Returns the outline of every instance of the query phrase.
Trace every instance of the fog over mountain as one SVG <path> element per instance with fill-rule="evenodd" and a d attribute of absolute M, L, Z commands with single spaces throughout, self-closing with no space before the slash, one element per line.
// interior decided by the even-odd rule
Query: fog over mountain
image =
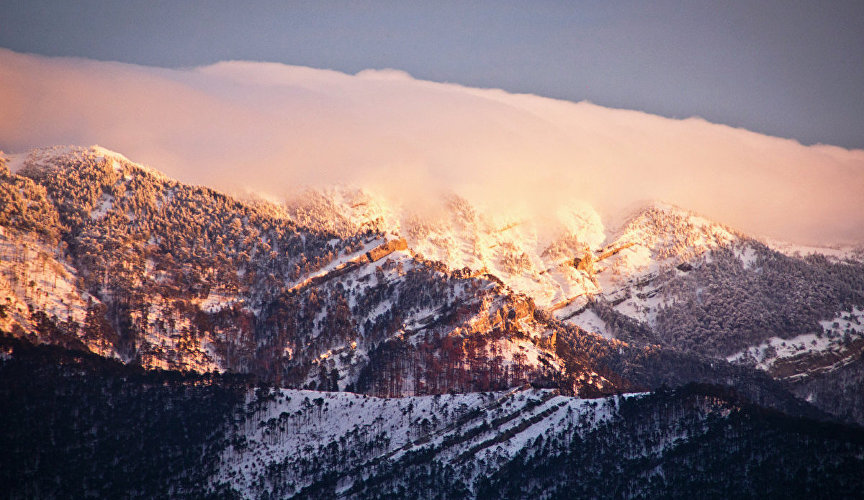
<path fill-rule="evenodd" d="M 766 136 L 697 119 L 674 120 L 643 113 L 492 90 L 421 81 L 397 70 L 371 70 L 352 75 L 331 71 L 259 62 L 223 62 L 211 66 L 176 70 L 66 58 L 49 58 L 0 50 L 0 149 L 11 152 L 58 144 L 98 144 L 122 152 L 138 162 L 154 165 L 173 178 L 232 191 L 250 190 L 279 198 L 305 186 L 358 185 L 419 206 L 445 192 L 457 192 L 494 212 L 520 211 L 528 215 L 546 214 L 577 199 L 589 203 L 607 217 L 642 199 L 660 199 L 694 210 L 749 233 L 805 243 L 864 243 L 864 151 L 822 145 L 804 146 L 793 140 Z"/>

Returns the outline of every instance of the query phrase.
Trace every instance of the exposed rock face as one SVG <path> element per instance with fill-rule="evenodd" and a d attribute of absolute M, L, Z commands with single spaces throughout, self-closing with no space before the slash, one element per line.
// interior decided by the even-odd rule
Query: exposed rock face
<path fill-rule="evenodd" d="M 369 262 L 376 262 L 396 251 L 405 250 L 407 249 L 406 239 L 400 239 L 388 241 L 388 242 L 371 250 L 366 254 Z"/>

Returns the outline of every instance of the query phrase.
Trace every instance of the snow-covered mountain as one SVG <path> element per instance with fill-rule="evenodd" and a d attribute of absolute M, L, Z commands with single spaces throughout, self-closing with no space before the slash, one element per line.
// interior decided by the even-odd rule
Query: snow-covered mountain
<path fill-rule="evenodd" d="M 564 367 L 554 350 L 555 329 L 535 319 L 530 299 L 507 292 L 496 277 L 486 274 L 466 274 L 415 254 L 394 231 L 350 222 L 329 214 L 316 204 L 277 206 L 260 201 L 242 202 L 204 188 L 185 186 L 101 149 L 68 148 L 36 152 L 17 162 L 16 173 L 4 172 L 6 207 L 4 242 L 9 258 L 3 261 L 8 299 L 3 329 L 42 341 L 63 343 L 151 368 L 252 373 L 277 382 L 302 387 L 361 390 L 390 395 L 508 387 L 536 379 L 553 385 Z M 603 386 L 603 377 L 585 367 L 568 374 Z M 415 353 L 407 364 L 397 353 L 406 350 Z M 482 378 L 468 374 L 487 370 Z"/>
<path fill-rule="evenodd" d="M 529 297 L 539 310 L 563 322 L 604 337 L 638 345 L 660 345 L 757 368 L 796 385 L 816 374 L 829 373 L 857 361 L 864 345 L 864 327 L 861 323 L 863 257 L 861 249 L 805 247 L 757 239 L 683 209 L 659 202 L 642 203 L 607 226 L 592 208 L 575 204 L 545 218 L 497 217 L 483 211 L 456 195 L 444 200 L 438 208 L 421 216 L 404 207 L 394 207 L 360 190 L 336 189 L 325 192 L 311 192 L 289 202 L 294 211 L 319 225 L 344 218 L 354 231 L 370 226 L 405 239 L 411 251 L 469 275 L 493 275 L 512 292 Z M 801 392 L 801 397 L 816 398 L 814 392 Z"/>
<path fill-rule="evenodd" d="M 810 489 L 819 470 L 837 479 L 836 492 L 853 491 L 857 483 L 844 467 L 860 468 L 859 431 L 825 420 L 864 424 L 864 397 L 852 388 L 864 383 L 864 262 L 856 249 L 803 250 L 759 240 L 675 206 L 647 202 L 612 220 L 577 202 L 540 216 L 494 213 L 456 194 L 442 197 L 438 206 L 408 206 L 359 188 L 312 189 L 284 201 L 233 197 L 208 188 L 186 185 L 102 148 L 63 147 L 0 158 L 0 374 L 13 382 L 0 390 L 7 407 L 26 400 L 8 419 L 12 445 L 22 460 L 0 466 L 30 480 L 20 494 L 52 495 L 51 483 L 37 478 L 45 459 L 96 450 L 79 492 L 91 494 L 102 463 L 122 463 L 126 471 L 149 470 L 141 495 L 285 496 L 328 497 L 424 496 L 433 489 L 449 496 L 599 495 L 647 495 L 692 490 L 701 481 L 726 481 L 730 491 L 775 492 L 800 480 Z M 69 413 L 68 446 L 45 452 L 20 423 L 34 420 L 45 429 L 59 428 L 53 417 Z M 760 467 L 774 468 L 786 459 L 801 465 L 804 477 L 785 477 L 775 489 L 758 489 Z M 109 444 L 124 440 L 131 449 L 150 447 L 172 467 L 137 460 Z M 139 442 L 116 422 L 152 430 L 153 443 Z M 710 472 L 745 465 L 735 485 Z M 533 471 L 529 484 L 513 483 L 513 470 Z M 98 413 L 105 405 L 130 412 L 107 417 Z M 608 479 L 611 470 L 627 472 L 619 482 Z M 203 399 L 215 402 L 212 412 L 201 408 Z M 38 404 L 23 394 L 44 393 Z M 725 452 L 705 455 L 706 445 Z M 794 455 L 799 444 L 811 455 Z"/>
<path fill-rule="evenodd" d="M 855 497 L 861 488 L 864 439 L 861 429 L 768 411 L 728 388 L 693 384 L 671 390 L 588 399 L 562 395 L 555 390 L 518 387 L 506 391 L 380 399 L 359 394 L 253 387 L 237 376 L 148 371 L 96 356 L 2 337 L 0 341 L 0 371 L 4 453 L 0 455 L 0 481 L 8 497 L 42 496 L 278 498 L 422 498 L 629 497 L 684 496 L 697 492 L 729 491 L 746 496 L 787 496 L 791 490 L 814 496 Z"/>
<path fill-rule="evenodd" d="M 3 176 L 2 288 L 6 291 L 0 328 L 16 335 L 82 349 L 151 368 L 249 373 L 289 387 L 357 391 L 386 396 L 503 389 L 528 382 L 579 394 L 601 394 L 654 388 L 666 352 L 716 359 L 717 373 L 697 378 L 670 370 L 677 382 L 722 380 L 732 364 L 765 371 L 813 402 L 837 399 L 806 383 L 840 369 L 856 371 L 864 337 L 858 318 L 864 303 L 864 266 L 854 253 L 790 257 L 729 228 L 668 204 L 646 203 L 606 225 L 592 208 L 576 203 L 542 217 L 496 216 L 455 195 L 443 198 L 439 206 L 420 209 L 392 204 L 385 198 L 353 187 L 308 192 L 281 203 L 235 199 L 210 189 L 184 185 L 101 147 L 38 150 L 9 158 Z M 847 404 L 822 407 L 852 420 L 864 419 L 859 398 L 847 397 Z"/>

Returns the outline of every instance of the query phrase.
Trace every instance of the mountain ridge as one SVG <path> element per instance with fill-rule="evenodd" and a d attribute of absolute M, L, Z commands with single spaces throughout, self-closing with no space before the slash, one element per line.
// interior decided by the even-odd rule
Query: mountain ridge
<path fill-rule="evenodd" d="M 647 393 L 589 399 L 562 396 L 556 391 L 518 387 L 509 391 L 382 399 L 358 394 L 278 389 L 237 376 L 142 369 L 92 354 L 0 336 L 0 401 L 4 405 L 2 433 L 8 452 L 0 456 L 0 483 L 11 497 L 70 495 L 250 498 L 268 495 L 308 498 L 405 496 L 414 497 L 523 497 L 531 494 L 685 496 L 697 492 L 721 495 L 728 492 L 757 496 L 789 494 L 854 496 L 861 486 L 863 428 L 791 416 L 763 408 L 730 388 L 695 384 Z"/>
<path fill-rule="evenodd" d="M 10 497 L 107 496 L 250 498 L 410 498 L 645 497 L 828 495 L 855 497 L 864 479 L 864 396 L 851 389 L 864 382 L 864 263 L 851 253 L 791 255 L 678 207 L 652 201 L 608 231 L 597 213 L 584 204 L 569 204 L 541 220 L 498 218 L 460 196 L 443 196 L 439 207 L 396 207 L 361 189 L 341 187 L 304 193 L 286 200 L 241 199 L 201 186 L 186 185 L 99 147 L 42 150 L 13 160 L 14 173 L 0 155 L 0 380 L 0 435 L 9 451 L 0 457 L 0 484 Z"/>
<path fill-rule="evenodd" d="M 847 307 L 853 317 L 862 301 L 860 265 L 843 259 L 789 258 L 725 227 L 668 204 L 651 203 L 626 221 L 609 242 L 599 217 L 584 206 L 566 207 L 551 220 L 565 233 L 546 237 L 531 221 L 497 224 L 462 197 L 445 198 L 442 212 L 431 223 L 410 213 L 394 225 L 396 210 L 359 190 L 311 192 L 278 206 L 261 200 L 245 202 L 203 187 L 187 186 L 100 148 L 65 148 L 16 159 L 17 174 L 4 172 L 5 195 L 16 209 L 3 218 L 7 300 L 0 328 L 36 340 L 75 346 L 145 366 L 200 371 L 227 370 L 253 374 L 290 387 L 358 391 L 387 396 L 499 389 L 528 382 L 584 395 L 650 390 L 662 384 L 744 378 L 782 402 L 782 392 L 808 384 L 811 376 L 833 371 L 838 358 L 853 363 L 861 331 L 851 318 L 839 334 L 815 320 L 830 321 Z M 758 325 L 758 309 L 744 311 L 742 322 L 696 336 L 691 344 L 680 343 L 696 330 L 686 328 L 695 290 L 734 275 L 747 294 L 761 286 L 765 261 L 783 271 L 787 265 L 822 284 L 798 298 L 759 294 L 801 316 L 803 323 L 771 330 Z M 799 385 L 784 389 L 757 373 L 769 367 L 734 355 L 726 343 L 745 349 L 826 329 L 829 342 L 805 359 L 797 355 L 792 374 L 803 374 Z M 659 376 L 666 361 L 677 365 L 672 376 Z M 820 402 L 812 388 L 798 396 Z M 764 286 L 775 286 L 775 270 Z"/>

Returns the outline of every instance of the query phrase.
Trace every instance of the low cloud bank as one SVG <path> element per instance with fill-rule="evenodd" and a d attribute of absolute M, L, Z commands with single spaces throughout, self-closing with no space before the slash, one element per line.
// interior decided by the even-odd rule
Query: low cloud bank
<path fill-rule="evenodd" d="M 357 75 L 270 63 L 226 62 L 205 67 L 175 70 L 65 58 L 48 58 L 0 50 L 0 148 L 10 153 L 55 144 L 102 145 L 184 181 L 235 191 L 250 189 L 275 196 L 336 183 L 367 187 L 402 201 L 426 203 L 445 192 L 457 193 L 496 212 L 521 211 L 529 215 L 549 213 L 577 199 L 592 204 L 607 218 L 639 200 L 661 199 L 701 213 L 749 233 L 804 243 L 864 243 L 864 151 L 822 145 L 804 146 L 792 140 L 766 136 L 697 119 L 674 120 L 643 113 L 532 96 L 421 81 L 399 71 L 364 71 Z"/>

